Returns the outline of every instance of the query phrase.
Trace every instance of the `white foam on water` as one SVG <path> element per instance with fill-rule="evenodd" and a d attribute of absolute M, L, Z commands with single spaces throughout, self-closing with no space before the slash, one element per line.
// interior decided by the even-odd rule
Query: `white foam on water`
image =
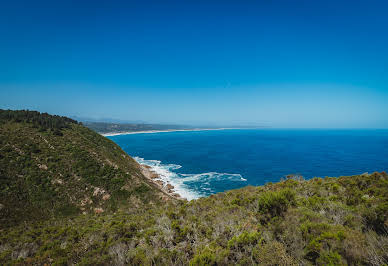
<path fill-rule="evenodd" d="M 205 196 L 199 193 L 188 188 L 179 177 L 177 173 L 176 173 L 171 170 L 176 170 L 182 167 L 182 166 L 174 164 L 164 164 L 166 165 L 161 164 L 161 161 L 155 160 L 146 160 L 143 158 L 137 157 L 133 157 L 138 163 L 150 166 L 152 171 L 156 172 L 159 176 L 159 180 L 162 180 L 166 184 L 170 184 L 174 186 L 173 191 L 179 194 L 182 198 L 186 198 L 188 200 L 196 199 Z"/>
<path fill-rule="evenodd" d="M 173 164 L 163 164 L 158 160 L 147 160 L 143 158 L 139 157 L 133 157 L 139 164 L 143 164 L 151 167 L 151 170 L 155 172 L 159 175 L 159 180 L 161 180 L 166 184 L 170 184 L 174 186 L 173 191 L 179 194 L 180 196 L 189 200 L 195 199 L 209 195 L 206 191 L 213 191 L 210 187 L 202 186 L 205 185 L 210 186 L 210 181 L 221 181 L 226 180 L 238 182 L 243 182 L 248 181 L 239 174 L 220 173 L 216 172 L 210 172 L 198 174 L 182 174 L 174 172 L 173 171 L 181 168 L 181 165 Z M 203 184 L 199 185 L 204 192 L 197 191 L 191 188 L 186 184 L 188 182 L 198 182 Z"/>
<path fill-rule="evenodd" d="M 223 180 L 238 181 L 248 181 L 239 174 L 222 173 L 214 172 L 206 172 L 208 173 L 194 174 L 181 174 L 181 176 L 185 177 L 186 182 L 187 181 L 201 181 L 199 180 L 206 181 L 204 180 L 213 181 L 219 181 Z"/>

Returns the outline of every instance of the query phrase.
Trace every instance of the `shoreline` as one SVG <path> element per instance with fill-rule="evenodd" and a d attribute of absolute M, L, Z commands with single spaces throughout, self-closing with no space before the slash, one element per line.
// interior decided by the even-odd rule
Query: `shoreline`
<path fill-rule="evenodd" d="M 189 189 L 184 183 L 185 177 L 184 177 L 174 171 L 181 168 L 181 166 L 176 164 L 162 164 L 161 161 L 155 160 L 146 160 L 142 158 L 138 157 L 133 157 L 140 166 L 143 174 L 147 179 L 161 190 L 166 194 L 177 199 L 185 199 L 189 201 L 205 196 L 200 193 L 200 192 Z"/>
<path fill-rule="evenodd" d="M 98 133 L 105 137 L 121 135 L 140 134 L 144 134 L 161 133 L 176 132 L 195 131 L 209 131 L 224 130 L 243 129 L 251 129 L 249 128 L 196 128 L 192 129 L 180 129 L 160 130 L 156 130 L 138 131 L 118 132 L 102 133 Z"/>
<path fill-rule="evenodd" d="M 231 182 L 246 182 L 247 180 L 242 177 L 241 174 L 236 174 L 212 172 L 206 172 L 198 174 L 180 174 L 174 170 L 181 169 L 182 165 L 172 164 L 162 164 L 161 161 L 155 160 L 148 160 L 138 157 L 134 157 L 135 161 L 139 164 L 142 173 L 148 181 L 158 187 L 163 192 L 171 197 L 178 199 L 191 201 L 203 197 L 205 197 L 213 193 L 209 182 L 227 180 Z M 201 182 L 200 188 L 193 188 L 184 183 L 185 181 L 194 182 Z M 207 184 L 209 186 L 202 187 L 203 184 Z"/>
<path fill-rule="evenodd" d="M 175 187 L 172 185 L 167 181 L 163 181 L 161 177 L 157 172 L 153 170 L 151 166 L 145 164 L 141 164 L 139 163 L 141 170 L 142 173 L 146 178 L 148 180 L 157 187 L 163 192 L 171 197 L 172 197 L 179 200 L 186 200 L 188 199 L 182 197 L 180 194 L 175 191 Z"/>

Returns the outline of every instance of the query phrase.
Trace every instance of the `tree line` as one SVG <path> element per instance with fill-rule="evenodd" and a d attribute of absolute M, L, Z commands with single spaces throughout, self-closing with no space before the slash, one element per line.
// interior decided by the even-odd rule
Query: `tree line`
<path fill-rule="evenodd" d="M 34 127 L 38 128 L 42 131 L 51 130 L 54 134 L 58 135 L 62 135 L 61 130 L 65 128 L 69 128 L 71 123 L 78 124 L 77 121 L 67 117 L 55 115 L 51 115 L 47 113 L 41 113 L 37 111 L 23 110 L 4 110 L 0 109 L 0 121 L 4 122 L 9 121 L 17 122 L 32 123 Z"/>

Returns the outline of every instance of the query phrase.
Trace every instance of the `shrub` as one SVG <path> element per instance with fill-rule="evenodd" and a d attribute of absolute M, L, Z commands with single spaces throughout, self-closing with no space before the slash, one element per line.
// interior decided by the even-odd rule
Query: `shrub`
<path fill-rule="evenodd" d="M 206 266 L 217 265 L 217 259 L 216 255 L 210 248 L 206 247 L 193 257 L 193 258 L 190 262 L 190 266 Z"/>
<path fill-rule="evenodd" d="M 336 252 L 327 251 L 329 252 L 324 251 L 319 257 L 316 262 L 319 265 L 326 265 L 330 266 L 341 265 L 346 265 L 342 262 L 342 258 L 341 255 Z"/>
<path fill-rule="evenodd" d="M 309 206 L 310 207 L 314 210 L 316 210 L 320 209 L 320 208 L 325 201 L 325 198 L 320 197 L 316 195 L 309 197 L 307 201 Z"/>
<path fill-rule="evenodd" d="M 128 252 L 127 256 L 131 265 L 149 265 L 151 264 L 145 250 L 143 248 L 139 247 L 137 247 L 137 248 Z"/>
<path fill-rule="evenodd" d="M 385 223 L 388 219 L 388 203 L 386 202 L 380 204 L 373 208 L 367 208 L 363 216 L 364 216 L 366 225 L 366 227 L 371 228 L 379 234 L 387 233 L 388 229 Z"/>
<path fill-rule="evenodd" d="M 274 192 L 270 191 L 264 193 L 260 195 L 258 205 L 260 213 L 267 214 L 269 213 L 272 217 L 281 215 L 281 214 L 287 210 L 290 205 L 294 205 L 295 203 L 295 192 L 289 189 L 285 189 L 278 191 Z"/>
<path fill-rule="evenodd" d="M 298 265 L 293 258 L 289 255 L 288 255 L 284 246 L 284 245 L 277 241 L 271 241 L 267 243 L 261 246 L 261 245 L 256 246 L 256 247 L 253 252 L 253 260 L 260 265 L 294 265 Z"/>
<path fill-rule="evenodd" d="M 230 240 L 228 242 L 228 248 L 241 248 L 245 246 L 251 245 L 255 245 L 260 242 L 261 236 L 262 235 L 258 232 L 250 232 L 244 231 L 244 232 L 237 236 L 235 236 Z"/>

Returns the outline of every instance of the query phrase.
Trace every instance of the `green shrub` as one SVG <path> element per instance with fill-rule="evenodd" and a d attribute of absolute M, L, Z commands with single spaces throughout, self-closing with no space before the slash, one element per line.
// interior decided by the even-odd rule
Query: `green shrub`
<path fill-rule="evenodd" d="M 320 255 L 322 245 L 318 239 L 313 239 L 313 240 L 309 242 L 305 249 L 305 253 L 306 253 L 305 257 L 310 260 L 314 262 L 316 261 L 316 260 Z"/>
<path fill-rule="evenodd" d="M 295 192 L 289 189 L 284 189 L 282 190 L 273 192 L 271 191 L 265 192 L 260 195 L 258 204 L 259 210 L 261 213 L 266 214 L 270 214 L 272 217 L 281 215 L 284 212 L 288 209 L 288 207 L 295 204 Z"/>
<path fill-rule="evenodd" d="M 388 227 L 387 229 L 388 219 L 388 202 L 385 202 L 380 204 L 375 207 L 369 208 L 366 209 L 363 215 L 365 219 L 366 227 L 373 229 L 375 231 L 380 234 L 383 234 L 388 232 Z M 384 223 L 387 221 L 387 224 Z"/>
<path fill-rule="evenodd" d="M 319 257 L 316 261 L 317 265 L 333 266 L 342 265 L 346 265 L 342 262 L 342 258 L 340 254 L 337 253 L 339 252 L 324 251 Z"/>
<path fill-rule="evenodd" d="M 324 202 L 326 201 L 325 198 L 320 197 L 316 195 L 315 195 L 313 196 L 312 196 L 307 199 L 308 205 L 308 206 L 314 210 L 316 210 L 320 209 Z"/>
<path fill-rule="evenodd" d="M 147 253 L 145 249 L 140 247 L 138 247 L 134 250 L 130 250 L 127 255 L 129 262 L 129 264 L 134 265 L 149 265 L 151 264 L 149 259 L 150 259 L 148 255 L 147 257 Z"/>
<path fill-rule="evenodd" d="M 197 254 L 196 253 L 192 260 L 190 260 L 190 266 L 206 266 L 217 265 L 217 259 L 216 255 L 213 250 L 212 250 L 207 247 L 206 247 Z"/>
<path fill-rule="evenodd" d="M 259 232 L 253 231 L 255 232 L 250 232 L 244 231 L 244 232 L 237 236 L 235 236 L 230 240 L 228 242 L 228 248 L 234 248 L 238 249 L 249 245 L 255 245 L 260 242 L 261 238 L 261 234 Z"/>

